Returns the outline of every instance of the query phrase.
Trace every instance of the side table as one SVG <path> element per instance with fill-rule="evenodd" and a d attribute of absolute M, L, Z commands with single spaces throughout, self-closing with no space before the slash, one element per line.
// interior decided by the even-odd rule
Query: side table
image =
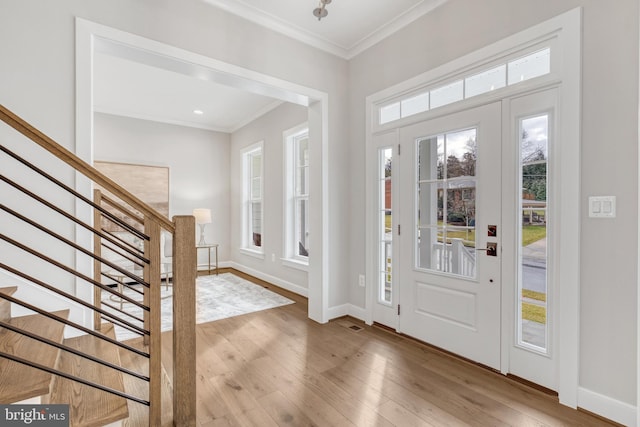
<path fill-rule="evenodd" d="M 218 255 L 218 244 L 207 244 L 203 245 L 196 245 L 196 250 L 205 249 L 207 250 L 208 258 L 208 273 L 210 276 L 211 272 L 211 249 L 215 249 L 215 271 L 217 276 L 219 274 Z"/>

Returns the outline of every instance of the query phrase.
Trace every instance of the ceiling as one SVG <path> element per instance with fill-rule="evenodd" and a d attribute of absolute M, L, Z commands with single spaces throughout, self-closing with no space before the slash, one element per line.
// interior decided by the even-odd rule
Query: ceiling
<path fill-rule="evenodd" d="M 333 0 L 325 7 L 329 15 L 319 21 L 311 12 L 320 4 L 318 0 L 204 0 L 204 2 L 306 43 L 344 58 L 349 59 L 442 4 L 447 0 Z"/>
<path fill-rule="evenodd" d="M 94 55 L 94 111 L 104 113 L 229 133 L 233 132 L 281 104 L 282 101 L 230 87 L 226 85 L 198 78 L 185 74 L 96 51 Z M 200 110 L 203 114 L 195 114 L 196 110 Z"/>
<path fill-rule="evenodd" d="M 106 48 L 97 50 L 94 56 L 94 110 L 98 112 L 231 133 L 284 102 L 261 94 L 252 93 L 217 82 L 213 79 L 203 79 L 196 76 L 136 59 L 130 55 L 120 55 Z M 311 13 L 320 0 L 201 0 L 206 3 L 308 44 L 346 59 L 354 56 L 438 6 L 447 0 L 333 0 L 326 7 L 328 16 L 319 21 Z M 194 110 L 200 110 L 203 114 L 195 114 Z"/>

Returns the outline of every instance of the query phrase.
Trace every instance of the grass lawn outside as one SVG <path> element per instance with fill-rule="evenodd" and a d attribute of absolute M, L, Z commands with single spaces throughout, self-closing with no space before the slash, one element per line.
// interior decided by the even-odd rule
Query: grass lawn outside
<path fill-rule="evenodd" d="M 522 246 L 526 246 L 537 241 L 542 239 L 546 237 L 546 226 L 540 225 L 524 225 L 522 231 Z"/>
<path fill-rule="evenodd" d="M 528 320 L 543 324 L 546 324 L 546 307 L 536 305 L 528 303 L 522 302 L 522 320 Z"/>
<path fill-rule="evenodd" d="M 540 305 L 523 302 L 522 305 L 522 319 L 537 322 L 542 324 L 546 324 L 546 307 Z M 522 292 L 522 297 L 543 302 L 546 302 L 547 297 L 545 293 L 537 292 L 529 290 L 523 289 Z"/>
<path fill-rule="evenodd" d="M 538 292 L 525 289 L 523 289 L 522 292 L 522 297 L 523 297 L 540 301 L 546 302 L 546 293 Z"/>
<path fill-rule="evenodd" d="M 522 231 L 522 246 L 526 246 L 546 237 L 546 226 L 540 225 L 524 225 Z M 476 230 L 472 229 L 470 230 L 447 230 L 447 239 L 454 238 L 460 238 L 464 240 L 464 245 L 468 247 L 475 247 L 475 236 Z M 392 215 L 385 215 L 385 229 L 387 232 L 391 231 L 393 223 L 392 222 Z M 442 227 L 443 225 L 442 221 L 439 221 L 437 226 Z"/>

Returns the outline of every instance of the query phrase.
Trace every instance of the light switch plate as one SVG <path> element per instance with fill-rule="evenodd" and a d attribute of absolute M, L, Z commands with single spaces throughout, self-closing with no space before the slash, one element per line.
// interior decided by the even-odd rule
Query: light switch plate
<path fill-rule="evenodd" d="M 616 218 L 616 196 L 589 196 L 589 217 L 594 218 Z"/>

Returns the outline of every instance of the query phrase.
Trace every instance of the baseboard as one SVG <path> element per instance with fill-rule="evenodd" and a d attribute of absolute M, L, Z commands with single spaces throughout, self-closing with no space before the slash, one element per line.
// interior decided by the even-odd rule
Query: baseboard
<path fill-rule="evenodd" d="M 360 320 L 365 320 L 365 309 L 361 308 L 349 303 L 336 306 L 328 308 L 328 318 L 329 320 L 345 316 L 350 316 Z"/>
<path fill-rule="evenodd" d="M 302 286 L 281 279 L 235 262 L 229 262 L 221 263 L 221 267 L 227 267 L 232 268 L 255 277 L 273 284 L 284 289 L 307 298 L 308 298 L 308 289 Z"/>
<path fill-rule="evenodd" d="M 637 427 L 636 415 L 637 409 L 635 406 L 592 391 L 581 387 L 578 390 L 578 407 L 628 427 Z"/>
<path fill-rule="evenodd" d="M 328 320 L 330 320 L 338 318 L 349 315 L 349 305 L 351 304 L 342 304 L 342 305 L 330 307 L 328 308 L 327 313 Z"/>
<path fill-rule="evenodd" d="M 363 321 L 364 322 L 366 322 L 366 309 L 363 308 L 352 304 L 349 304 L 349 314 L 350 316 Z"/>
<path fill-rule="evenodd" d="M 209 271 L 209 265 L 206 263 L 199 263 L 201 264 L 197 264 L 197 271 L 200 272 Z M 219 268 L 227 268 L 231 267 L 229 262 L 219 262 Z M 212 274 L 215 270 L 215 264 L 211 264 L 211 270 Z"/>

